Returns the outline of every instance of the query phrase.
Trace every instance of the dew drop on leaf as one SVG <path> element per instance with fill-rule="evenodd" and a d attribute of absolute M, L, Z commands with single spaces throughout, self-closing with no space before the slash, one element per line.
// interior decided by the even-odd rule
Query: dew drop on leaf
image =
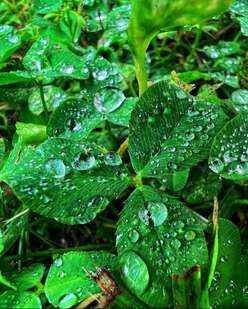
<path fill-rule="evenodd" d="M 131 291 L 132 291 L 138 295 L 142 294 L 146 289 L 149 283 L 149 274 L 148 269 L 146 264 L 143 260 L 142 258 L 132 251 L 131 251 L 124 253 L 121 258 L 122 270 L 122 274 L 125 282 Z"/>
<path fill-rule="evenodd" d="M 63 65 L 60 70 L 61 72 L 66 74 L 69 75 L 73 73 L 74 71 L 74 66 L 72 65 Z"/>
<path fill-rule="evenodd" d="M 184 236 L 187 241 L 191 241 L 195 239 L 196 235 L 197 234 L 193 231 L 187 231 Z"/>
<path fill-rule="evenodd" d="M 136 243 L 139 239 L 140 235 L 139 234 L 136 230 L 132 230 L 131 232 L 130 230 L 129 237 L 129 238 L 132 243 Z"/>
<path fill-rule="evenodd" d="M 122 161 L 119 155 L 114 153 L 107 153 L 109 154 L 105 155 L 104 159 L 104 163 L 107 165 L 112 166 L 117 166 L 122 164 Z"/>
<path fill-rule="evenodd" d="M 153 222 L 154 226 L 158 226 L 164 223 L 168 216 L 168 212 L 167 208 L 163 203 L 153 202 L 148 204 L 148 208 L 152 222 Z"/>
<path fill-rule="evenodd" d="M 54 260 L 54 265 L 58 267 L 62 266 L 63 265 L 63 261 L 61 257 L 58 258 Z"/>
<path fill-rule="evenodd" d="M 17 44 L 19 41 L 19 37 L 16 35 L 11 34 L 7 36 L 7 39 L 9 43 L 13 44 Z"/>
<path fill-rule="evenodd" d="M 94 95 L 94 105 L 97 111 L 101 112 L 102 113 L 110 113 L 114 111 L 119 108 L 122 104 L 124 102 L 125 98 L 124 94 L 119 90 L 110 88 L 105 88 L 107 89 L 102 89 Z"/>
<path fill-rule="evenodd" d="M 97 162 L 96 158 L 92 155 L 87 155 L 82 153 L 81 155 L 76 156 L 76 157 L 72 163 L 72 167 L 77 170 L 81 170 L 80 171 L 92 169 L 92 168 L 97 166 Z"/>
<path fill-rule="evenodd" d="M 210 168 L 213 172 L 218 173 L 219 173 L 224 169 L 224 165 L 222 161 L 220 159 L 217 159 L 213 160 L 210 164 Z"/>
<path fill-rule="evenodd" d="M 170 243 L 171 247 L 175 249 L 179 249 L 181 246 L 181 244 L 180 240 L 176 239 L 173 239 Z"/>
<path fill-rule="evenodd" d="M 72 293 L 68 294 L 62 297 L 59 303 L 59 307 L 63 309 L 65 309 L 70 308 L 76 304 L 78 299 L 76 295 Z"/>
<path fill-rule="evenodd" d="M 168 216 L 168 212 L 167 208 L 163 203 L 157 202 L 150 202 L 139 211 L 139 217 L 142 222 L 147 225 L 151 224 L 155 226 L 158 226 L 164 223 Z"/>
<path fill-rule="evenodd" d="M 46 169 L 48 173 L 52 174 L 55 178 L 62 178 L 64 177 L 66 173 L 66 169 L 65 165 L 63 161 L 59 159 L 50 159 L 45 165 L 45 169 Z"/>

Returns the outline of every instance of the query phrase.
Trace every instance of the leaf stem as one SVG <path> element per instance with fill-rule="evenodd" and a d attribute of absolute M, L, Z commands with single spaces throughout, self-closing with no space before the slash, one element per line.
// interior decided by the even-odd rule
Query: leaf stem
<path fill-rule="evenodd" d="M 38 82 L 38 84 L 40 92 L 40 96 L 44 111 L 47 118 L 48 118 L 48 111 L 45 99 L 43 84 L 42 82 Z"/>
<path fill-rule="evenodd" d="M 147 88 L 148 84 L 148 79 L 146 71 L 145 62 L 145 52 L 140 51 L 137 56 L 135 54 L 134 59 L 134 60 L 136 76 L 138 82 L 139 88 L 139 96 L 141 96 Z"/>

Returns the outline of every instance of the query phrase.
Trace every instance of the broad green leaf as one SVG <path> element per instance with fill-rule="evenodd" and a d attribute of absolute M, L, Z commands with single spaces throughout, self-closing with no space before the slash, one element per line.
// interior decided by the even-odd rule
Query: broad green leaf
<path fill-rule="evenodd" d="M 73 43 L 77 43 L 80 37 L 82 29 L 85 24 L 84 18 L 76 12 L 71 10 L 68 10 L 64 12 L 60 20 L 59 24 L 60 28 L 64 33 L 64 34 L 68 36 Z"/>
<path fill-rule="evenodd" d="M 67 94 L 61 88 L 53 86 L 45 86 L 44 88 L 43 86 L 44 92 L 44 97 L 48 111 L 53 111 L 60 106 L 61 103 L 67 98 Z M 28 99 L 29 110 L 34 114 L 36 115 L 40 115 L 44 110 L 44 108 L 41 99 L 40 93 L 38 88 L 34 88 L 31 93 Z"/>
<path fill-rule="evenodd" d="M 241 28 L 241 32 L 246 36 L 248 36 L 248 20 L 247 16 L 248 12 L 248 1 L 246 0 L 235 0 L 233 3 L 232 7 L 231 5 L 231 12 L 235 15 L 236 19 L 240 22 Z"/>
<path fill-rule="evenodd" d="M 69 252 L 55 259 L 48 273 L 45 285 L 45 294 L 51 304 L 56 307 L 63 308 L 70 308 L 93 295 L 101 292 L 100 288 L 94 280 L 89 274 L 95 274 L 97 270 L 108 267 L 111 274 L 118 269 L 117 258 L 112 254 L 104 252 Z"/>
<path fill-rule="evenodd" d="M 190 168 L 208 156 L 210 146 L 215 135 L 225 123 L 226 117 L 218 104 L 214 104 L 207 101 L 203 101 L 189 95 L 180 88 L 171 83 L 165 82 L 160 82 L 149 88 L 142 96 L 136 105 L 131 115 L 129 139 L 129 151 L 134 169 L 145 177 L 160 177 Z"/>
<path fill-rule="evenodd" d="M 204 266 L 208 263 L 208 254 L 203 232 L 205 225 L 202 220 L 191 210 L 176 199 L 149 187 L 141 187 L 140 189 L 133 192 L 127 201 L 118 223 L 116 243 L 122 269 L 122 276 L 125 283 L 132 293 L 136 295 L 144 302 L 150 306 L 157 308 L 169 307 L 171 291 L 171 274 L 181 274 L 188 269 L 197 264 Z"/>
<path fill-rule="evenodd" d="M 28 145 L 29 144 L 39 144 L 46 140 L 47 139 L 46 128 L 46 127 L 47 126 L 28 123 L 17 122 L 16 125 L 16 132 L 19 137 L 21 142 L 24 144 Z"/>
<path fill-rule="evenodd" d="M 41 71 L 50 66 L 47 56 L 49 48 L 49 39 L 45 38 L 40 38 L 36 41 L 35 41 L 25 55 L 23 59 L 23 65 L 24 67 L 27 71 L 32 72 L 32 75 L 37 75 L 42 74 Z"/>
<path fill-rule="evenodd" d="M 84 58 L 76 55 L 68 49 L 64 48 L 56 48 L 58 49 L 53 49 L 53 50 L 49 58 L 51 65 L 52 69 L 45 71 L 45 76 L 52 78 L 56 78 L 60 77 L 71 78 L 82 80 L 87 79 L 89 76 L 89 71 L 88 69 Z"/>
<path fill-rule="evenodd" d="M 177 172 L 176 172 L 171 175 L 170 175 L 164 179 L 163 178 L 163 182 L 167 188 L 173 191 L 179 191 L 183 189 L 187 183 L 189 175 L 189 169 L 181 171 Z"/>
<path fill-rule="evenodd" d="M 242 89 L 241 89 L 234 91 L 232 94 L 232 104 L 237 112 L 247 112 L 248 110 L 248 90 Z"/>
<path fill-rule="evenodd" d="M 106 28 L 103 35 L 102 39 L 104 47 L 108 47 L 113 44 L 117 44 L 121 46 L 125 46 L 123 45 L 127 43 L 127 34 L 126 29 L 127 31 L 131 10 L 131 6 L 130 4 L 126 4 L 121 6 L 115 7 L 108 13 L 106 21 Z"/>
<path fill-rule="evenodd" d="M 40 300 L 38 296 L 34 293 L 30 292 L 18 291 L 7 291 L 0 295 L 0 305 L 1 309 L 7 309 L 11 308 L 20 309 L 31 309 L 29 308 L 36 309 L 41 309 L 42 305 Z"/>
<path fill-rule="evenodd" d="M 192 174 L 190 178 L 189 179 L 187 186 L 184 188 L 183 192 L 183 196 L 186 201 L 190 204 L 198 204 L 213 200 L 215 196 L 217 196 L 222 187 L 222 183 L 218 175 L 215 174 L 205 168 L 203 169 L 197 168 L 192 170 Z"/>
<path fill-rule="evenodd" d="M 48 0 L 34 0 L 33 3 L 34 8 L 36 12 L 40 14 L 44 14 L 51 13 L 57 11 L 62 7 L 64 0 L 58 0 L 54 1 Z"/>
<path fill-rule="evenodd" d="M 239 53 L 240 53 L 241 49 L 240 44 L 239 42 L 229 41 L 219 41 L 217 45 L 207 46 L 204 47 L 203 50 L 205 54 L 209 57 L 213 59 L 217 59 L 224 56 L 235 55 Z"/>
<path fill-rule="evenodd" d="M 122 165 L 121 159 L 116 155 L 101 150 L 93 144 L 87 143 L 77 143 L 73 141 L 59 138 L 51 138 L 36 148 L 28 146 L 22 150 L 14 149 L 0 174 L 0 179 L 8 184 L 22 202 L 34 211 L 42 215 L 49 217 L 54 218 L 60 222 L 70 224 L 84 224 L 94 219 L 97 213 L 101 211 L 129 185 L 130 179 L 127 171 Z"/>
<path fill-rule="evenodd" d="M 49 79 L 64 77 L 64 78 L 85 79 L 89 78 L 89 71 L 86 64 L 84 56 L 83 58 L 75 54 L 64 46 L 56 45 L 49 38 L 40 37 L 31 47 L 26 54 L 23 60 L 24 67 L 32 74 L 33 78 L 42 77 Z"/>
<path fill-rule="evenodd" d="M 14 272 L 11 274 L 6 273 L 6 275 L 10 281 L 11 282 L 17 287 L 18 291 L 27 290 L 28 290 L 37 286 L 40 282 L 44 274 L 45 270 L 45 268 L 43 264 L 33 264 L 23 269 L 19 272 Z"/>
<path fill-rule="evenodd" d="M 210 303 L 218 308 L 222 308 L 221 306 L 222 302 L 224 302 L 226 298 L 232 299 L 238 291 L 237 290 L 237 285 L 238 283 L 235 278 L 240 269 L 241 247 L 239 231 L 235 225 L 229 221 L 222 218 L 219 223 L 219 246 L 217 263 L 214 276 L 210 290 Z"/>
<path fill-rule="evenodd" d="M 4 85 L 8 85 L 13 84 L 24 82 L 32 82 L 33 78 L 28 72 L 24 71 L 20 71 L 16 70 L 18 71 L 6 72 L 0 72 L 0 86 Z"/>
<path fill-rule="evenodd" d="M 209 161 L 209 165 L 212 171 L 222 176 L 223 178 L 235 180 L 243 180 L 247 179 L 248 175 L 248 145 L 247 132 L 248 126 L 247 115 L 246 113 L 242 113 L 237 116 L 228 122 L 219 133 L 214 140 L 211 150 Z"/>
<path fill-rule="evenodd" d="M 6 61 L 21 45 L 21 40 L 19 36 L 19 35 L 16 34 L 11 26 L 5 25 L 0 25 L 0 42 L 1 40 L 0 49 L 0 65 L 1 67 L 1 63 Z"/>
<path fill-rule="evenodd" d="M 102 123 L 102 121 L 107 120 L 117 125 L 128 126 L 128 122 L 130 118 L 131 112 L 137 102 L 136 98 L 126 98 L 122 92 L 114 88 L 103 88 L 101 91 L 96 93 L 95 96 L 89 96 L 79 99 L 71 99 L 66 101 L 57 108 L 50 119 L 48 126 L 48 136 L 60 136 L 66 138 L 72 138 L 76 140 L 80 140 L 83 138 L 87 137 L 90 132 Z"/>
<path fill-rule="evenodd" d="M 206 20 L 227 10 L 232 1 L 233 0 L 208 0 L 204 2 L 200 0 L 192 0 L 188 6 L 188 1 L 184 0 L 175 1 L 167 0 L 132 0 L 132 12 L 128 31 L 129 41 L 134 57 L 136 68 L 136 72 L 140 88 L 140 93 L 144 92 L 147 83 L 145 73 L 144 55 L 151 41 L 162 29 L 168 31 L 179 26 L 199 24 L 203 23 Z"/>

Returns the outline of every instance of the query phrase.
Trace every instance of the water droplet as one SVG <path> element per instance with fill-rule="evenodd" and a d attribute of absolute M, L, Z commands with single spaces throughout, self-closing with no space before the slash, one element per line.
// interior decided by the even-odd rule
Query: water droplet
<path fill-rule="evenodd" d="M 130 230 L 129 237 L 129 238 L 132 243 L 136 243 L 139 239 L 140 235 L 139 234 L 136 230 L 132 230 L 131 232 Z"/>
<path fill-rule="evenodd" d="M 45 164 L 45 168 L 49 174 L 51 174 L 56 178 L 62 178 L 64 177 L 66 173 L 66 169 L 65 165 L 63 161 L 59 159 L 51 159 Z"/>
<path fill-rule="evenodd" d="M 81 155 L 76 156 L 72 163 L 72 167 L 77 170 L 83 171 L 84 170 L 88 170 L 93 168 L 97 166 L 98 164 L 96 158 L 92 155 L 88 155 L 84 153 L 80 154 Z"/>
<path fill-rule="evenodd" d="M 186 235 L 184 236 L 187 241 L 191 241 L 195 239 L 196 235 L 197 234 L 193 231 L 188 231 L 184 234 Z"/>
<path fill-rule="evenodd" d="M 139 211 L 139 217 L 142 222 L 147 225 L 151 224 L 155 226 L 158 226 L 164 223 L 168 216 L 168 212 L 167 208 L 163 203 L 157 202 L 150 202 Z"/>
<path fill-rule="evenodd" d="M 66 74 L 69 75 L 73 73 L 74 71 L 74 66 L 72 65 L 62 65 L 62 67 L 60 69 L 61 72 Z"/>
<path fill-rule="evenodd" d="M 138 295 L 142 294 L 146 289 L 148 287 L 149 281 L 149 274 L 148 269 L 146 264 L 141 257 L 132 251 L 128 251 L 130 252 L 127 252 L 122 255 L 120 260 L 122 265 L 122 272 L 124 280 L 129 289 L 131 290 Z"/>
<path fill-rule="evenodd" d="M 8 42 L 12 44 L 17 44 L 19 41 L 19 37 L 18 36 L 13 34 L 9 34 L 7 37 Z"/>
<path fill-rule="evenodd" d="M 101 112 L 102 113 L 110 113 L 114 111 L 119 108 L 122 104 L 124 102 L 125 98 L 124 94 L 119 90 L 112 88 L 104 88 L 95 94 L 94 99 L 94 105 L 97 111 Z"/>
<path fill-rule="evenodd" d="M 170 243 L 171 247 L 175 249 L 179 249 L 181 246 L 181 242 L 177 239 L 173 239 Z"/>
<path fill-rule="evenodd" d="M 63 265 L 63 261 L 61 257 L 60 257 L 56 259 L 55 259 L 53 263 L 56 267 L 59 267 Z"/>
<path fill-rule="evenodd" d="M 108 153 L 108 154 L 104 156 L 104 162 L 106 165 L 113 166 L 117 166 L 122 164 L 122 162 L 121 158 L 118 154 L 114 153 Z"/>
<path fill-rule="evenodd" d="M 71 293 L 69 294 L 68 294 L 62 297 L 60 301 L 59 302 L 59 307 L 63 309 L 71 308 L 73 306 L 77 303 L 78 299 L 76 295 L 72 293 Z"/>
<path fill-rule="evenodd" d="M 210 168 L 212 171 L 216 173 L 220 173 L 222 170 L 223 172 L 224 166 L 223 162 L 219 159 L 216 159 L 214 160 L 210 163 Z"/>

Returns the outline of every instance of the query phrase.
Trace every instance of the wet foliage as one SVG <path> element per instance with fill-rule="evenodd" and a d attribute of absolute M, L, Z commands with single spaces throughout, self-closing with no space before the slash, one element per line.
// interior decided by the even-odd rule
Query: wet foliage
<path fill-rule="evenodd" d="M 154 308 L 197 309 L 248 308 L 248 261 L 247 222 L 248 190 L 248 2 L 244 0 L 209 0 L 205 1 L 137 0 L 3 0 L 0 4 L 0 248 L 0 308 L 100 308 L 135 309 Z"/>

